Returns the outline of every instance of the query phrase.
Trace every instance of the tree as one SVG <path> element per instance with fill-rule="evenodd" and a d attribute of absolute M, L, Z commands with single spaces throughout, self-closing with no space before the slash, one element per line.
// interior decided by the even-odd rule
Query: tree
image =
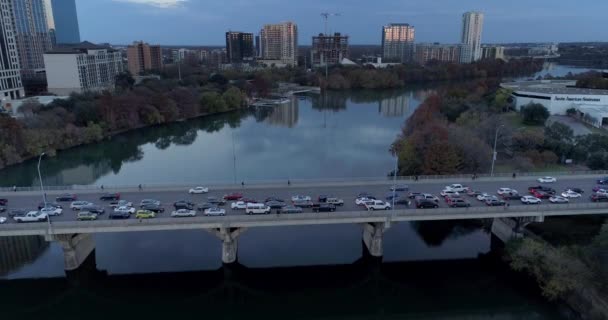
<path fill-rule="evenodd" d="M 134 78 L 133 77 L 129 71 L 128 71 L 120 73 L 116 76 L 115 81 L 115 86 L 116 88 L 124 91 L 132 88 L 135 82 Z"/>
<path fill-rule="evenodd" d="M 227 91 L 223 93 L 222 97 L 226 105 L 226 106 L 229 110 L 238 109 L 242 107 L 244 102 L 243 95 L 241 91 L 238 88 L 234 87 L 230 87 Z"/>
<path fill-rule="evenodd" d="M 521 108 L 521 112 L 523 117 L 523 123 L 527 125 L 543 125 L 550 116 L 549 112 L 546 107 L 541 104 L 535 103 L 531 103 Z"/>
<path fill-rule="evenodd" d="M 608 154 L 605 152 L 595 152 L 590 154 L 587 160 L 587 166 L 592 170 L 604 170 L 608 168 Z"/>
<path fill-rule="evenodd" d="M 461 160 L 457 151 L 453 146 L 446 142 L 436 141 L 429 146 L 424 155 L 423 173 L 429 175 L 453 174 L 458 172 L 461 164 Z"/>

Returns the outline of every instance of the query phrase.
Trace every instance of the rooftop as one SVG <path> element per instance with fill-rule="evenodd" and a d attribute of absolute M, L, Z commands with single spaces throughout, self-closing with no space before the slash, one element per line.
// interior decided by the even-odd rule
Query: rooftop
<path fill-rule="evenodd" d="M 532 93 L 549 94 L 561 94 L 584 95 L 608 95 L 608 90 L 580 88 L 573 87 L 576 85 L 576 81 L 572 80 L 537 80 L 535 81 L 528 81 L 516 82 L 502 83 L 501 86 L 516 91 L 523 91 Z"/>
<path fill-rule="evenodd" d="M 87 41 L 75 44 L 63 44 L 54 48 L 54 49 L 46 52 L 46 54 L 66 54 L 85 53 L 89 50 L 107 50 L 110 52 L 115 52 L 116 50 L 108 46 L 98 45 L 92 43 Z"/>

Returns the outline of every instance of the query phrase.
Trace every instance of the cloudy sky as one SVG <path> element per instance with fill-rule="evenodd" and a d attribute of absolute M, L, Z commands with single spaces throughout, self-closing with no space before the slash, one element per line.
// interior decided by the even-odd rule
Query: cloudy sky
<path fill-rule="evenodd" d="M 324 31 L 320 12 L 341 13 L 340 17 L 330 17 L 330 30 L 350 34 L 352 44 L 380 44 L 381 25 L 392 22 L 409 23 L 416 26 L 416 42 L 458 42 L 462 12 L 474 10 L 486 13 L 483 41 L 491 43 L 508 42 L 608 41 L 606 14 L 608 10 L 608 1 L 604 0 L 378 0 L 170 0 L 77 0 L 77 4 L 82 38 L 89 41 L 122 44 L 138 40 L 169 45 L 222 45 L 224 41 L 224 32 L 228 30 L 257 32 L 263 24 L 291 20 L 299 25 L 301 44 L 310 44 L 311 35 Z"/>

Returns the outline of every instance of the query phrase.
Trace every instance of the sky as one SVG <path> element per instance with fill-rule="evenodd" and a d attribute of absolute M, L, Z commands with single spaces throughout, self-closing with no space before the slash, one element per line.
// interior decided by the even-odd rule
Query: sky
<path fill-rule="evenodd" d="M 94 42 L 108 42 L 114 44 L 126 44 L 138 40 L 165 45 L 225 45 L 224 33 L 229 30 L 257 33 L 264 24 L 292 21 L 298 24 L 300 45 L 309 45 L 312 36 L 325 30 L 321 12 L 340 13 L 329 18 L 329 31 L 349 34 L 351 44 L 381 44 L 381 26 L 392 22 L 407 23 L 416 26 L 416 42 L 458 43 L 462 13 L 469 11 L 480 11 L 485 13 L 485 19 L 482 43 L 535 42 L 608 41 L 608 30 L 606 26 L 606 13 L 608 9 L 608 1 L 604 0 L 377 0 L 168 0 L 76 0 L 82 39 Z"/>

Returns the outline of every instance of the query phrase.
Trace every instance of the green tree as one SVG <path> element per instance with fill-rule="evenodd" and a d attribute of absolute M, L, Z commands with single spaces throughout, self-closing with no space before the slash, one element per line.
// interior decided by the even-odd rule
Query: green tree
<path fill-rule="evenodd" d="M 535 103 L 531 103 L 521 108 L 521 112 L 523 117 L 523 123 L 527 125 L 544 125 L 546 121 L 550 116 L 549 112 L 546 107 L 541 104 Z"/>
<path fill-rule="evenodd" d="M 608 168 L 608 154 L 605 152 L 595 152 L 590 154 L 587 160 L 587 166 L 592 170 L 604 170 Z"/>
<path fill-rule="evenodd" d="M 202 95 L 201 100 L 201 105 L 202 109 L 209 113 L 222 112 L 227 110 L 227 106 L 225 101 L 218 93 L 214 92 L 207 92 Z"/>
<path fill-rule="evenodd" d="M 129 71 L 128 71 L 120 73 L 116 76 L 115 81 L 115 85 L 116 89 L 118 89 L 123 90 L 121 91 L 127 90 L 132 88 L 135 82 L 135 81 L 133 77 Z"/>
<path fill-rule="evenodd" d="M 244 103 L 243 95 L 242 93 L 238 88 L 234 87 L 230 87 L 227 91 L 223 93 L 222 97 L 224 101 L 226 106 L 229 110 L 234 109 L 238 109 L 242 107 Z"/>

